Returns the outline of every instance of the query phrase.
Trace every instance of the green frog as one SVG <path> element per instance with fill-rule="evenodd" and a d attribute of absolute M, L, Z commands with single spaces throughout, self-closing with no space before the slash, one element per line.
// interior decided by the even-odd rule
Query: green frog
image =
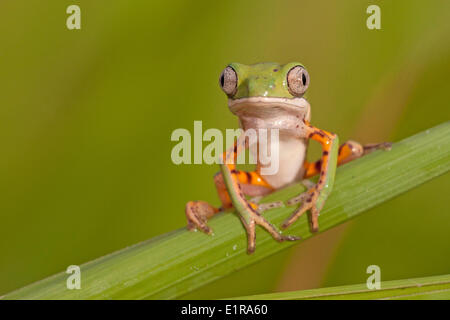
<path fill-rule="evenodd" d="M 251 65 L 231 63 L 223 70 L 219 78 L 220 87 L 228 97 L 228 109 L 238 117 L 240 125 L 244 133 L 238 138 L 233 147 L 224 153 L 220 172 L 215 175 L 214 181 L 222 205 L 217 208 L 204 201 L 189 201 L 185 209 L 189 230 L 199 229 L 208 234 L 213 233 L 206 221 L 217 213 L 233 207 L 239 216 L 247 232 L 248 245 L 247 250 L 249 254 L 255 251 L 255 231 L 256 225 L 263 227 L 279 242 L 300 240 L 297 236 L 285 235 L 263 217 L 262 212 L 267 209 L 282 205 L 283 203 L 257 204 L 261 197 L 295 182 L 303 181 L 308 190 L 288 201 L 287 205 L 299 205 L 281 226 L 285 230 L 307 211 L 311 232 L 319 231 L 319 214 L 333 187 L 336 167 L 378 149 L 390 149 L 391 143 L 372 144 L 364 146 L 354 141 L 348 141 L 339 146 L 339 140 L 336 134 L 314 127 L 311 123 L 311 106 L 304 96 L 310 84 L 310 75 L 301 63 L 293 62 L 282 65 L 275 63 L 262 63 Z M 249 146 L 244 134 L 250 129 L 278 130 L 278 141 L 265 140 L 264 143 L 277 143 L 279 169 L 274 173 L 266 174 L 263 169 L 270 164 L 257 161 L 256 170 L 248 172 L 236 169 L 237 154 Z M 316 162 L 306 162 L 306 156 L 309 140 L 316 140 L 322 146 L 322 157 Z M 319 175 L 317 184 L 306 179 Z"/>

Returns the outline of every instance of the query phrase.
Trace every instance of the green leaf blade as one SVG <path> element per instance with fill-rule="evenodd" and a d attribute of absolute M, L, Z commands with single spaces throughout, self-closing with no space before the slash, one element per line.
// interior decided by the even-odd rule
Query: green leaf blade
<path fill-rule="evenodd" d="M 166 234 L 81 265 L 81 290 L 70 290 L 66 288 L 66 280 L 69 275 L 63 272 L 5 295 L 3 299 L 170 299 L 179 297 L 204 285 L 254 263 L 295 244 L 290 242 L 280 244 L 272 239 L 270 235 L 258 228 L 256 252 L 250 256 L 246 253 L 246 234 L 237 216 L 225 212 L 208 222 L 214 231 L 214 236 L 208 236 L 200 232 L 189 232 L 184 228 Z M 323 209 L 319 220 L 321 232 L 355 217 L 365 211 L 437 176 L 446 173 L 450 168 L 450 121 L 394 144 L 391 151 L 378 151 L 345 165 L 337 170 L 335 186 Z M 276 192 L 266 197 L 264 201 L 286 200 L 304 191 L 304 187 L 298 184 Z M 292 212 L 293 208 L 286 207 L 274 209 L 264 213 L 268 220 L 278 226 Z M 300 235 L 304 239 L 311 237 L 305 215 L 287 230 L 286 234 Z"/>
<path fill-rule="evenodd" d="M 420 278 L 389 281 L 381 281 L 381 289 L 369 289 L 366 284 L 360 284 L 345 286 L 286 292 L 264 294 L 232 298 L 238 300 L 371 300 L 375 299 L 392 300 L 415 299 L 450 299 L 450 275 L 441 275 L 437 276 Z"/>

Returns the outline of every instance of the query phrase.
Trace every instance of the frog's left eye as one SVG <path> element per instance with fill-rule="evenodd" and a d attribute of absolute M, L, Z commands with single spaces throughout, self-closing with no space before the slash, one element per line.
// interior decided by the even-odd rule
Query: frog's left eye
<path fill-rule="evenodd" d="M 238 80 L 237 74 L 233 68 L 229 66 L 222 71 L 222 72 L 219 79 L 220 85 L 223 91 L 230 97 L 234 95 L 236 93 Z"/>
<path fill-rule="evenodd" d="M 288 72 L 287 76 L 287 80 L 289 92 L 294 96 L 298 97 L 303 95 L 306 91 L 309 85 L 310 78 L 308 72 L 301 66 L 296 66 L 292 68 Z"/>

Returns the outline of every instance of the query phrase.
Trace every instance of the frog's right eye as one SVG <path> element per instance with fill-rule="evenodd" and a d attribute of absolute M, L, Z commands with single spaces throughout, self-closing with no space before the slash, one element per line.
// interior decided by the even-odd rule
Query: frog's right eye
<path fill-rule="evenodd" d="M 228 66 L 222 72 L 219 79 L 220 85 L 223 91 L 230 97 L 234 95 L 236 93 L 238 80 L 237 74 L 233 68 Z"/>
<path fill-rule="evenodd" d="M 287 77 L 287 81 L 289 92 L 295 97 L 299 97 L 303 95 L 306 91 L 309 85 L 309 81 L 310 81 L 308 72 L 302 66 L 298 65 L 289 70 Z"/>

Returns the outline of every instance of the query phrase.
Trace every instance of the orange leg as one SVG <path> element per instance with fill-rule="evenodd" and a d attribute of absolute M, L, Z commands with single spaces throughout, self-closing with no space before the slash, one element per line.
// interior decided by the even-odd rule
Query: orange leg
<path fill-rule="evenodd" d="M 243 194 L 250 196 L 255 196 L 264 195 L 270 193 L 273 189 L 259 174 L 258 172 L 254 171 L 248 172 L 234 169 L 230 171 L 236 178 L 241 185 L 243 190 Z M 222 208 L 225 209 L 230 208 L 232 205 L 231 200 L 228 194 L 223 178 L 222 174 L 223 173 L 219 172 L 215 175 L 214 179 L 218 195 L 222 203 Z"/>
<path fill-rule="evenodd" d="M 361 157 L 373 151 L 380 149 L 388 150 L 391 146 L 391 143 L 384 143 L 364 145 L 364 146 L 357 142 L 350 140 L 340 145 L 339 149 L 337 165 L 339 166 L 346 163 Z M 318 161 L 310 163 L 305 161 L 304 167 L 305 169 L 305 173 L 304 178 L 308 178 L 316 175 L 320 173 L 321 168 L 322 164 L 322 160 L 318 160 Z"/>

